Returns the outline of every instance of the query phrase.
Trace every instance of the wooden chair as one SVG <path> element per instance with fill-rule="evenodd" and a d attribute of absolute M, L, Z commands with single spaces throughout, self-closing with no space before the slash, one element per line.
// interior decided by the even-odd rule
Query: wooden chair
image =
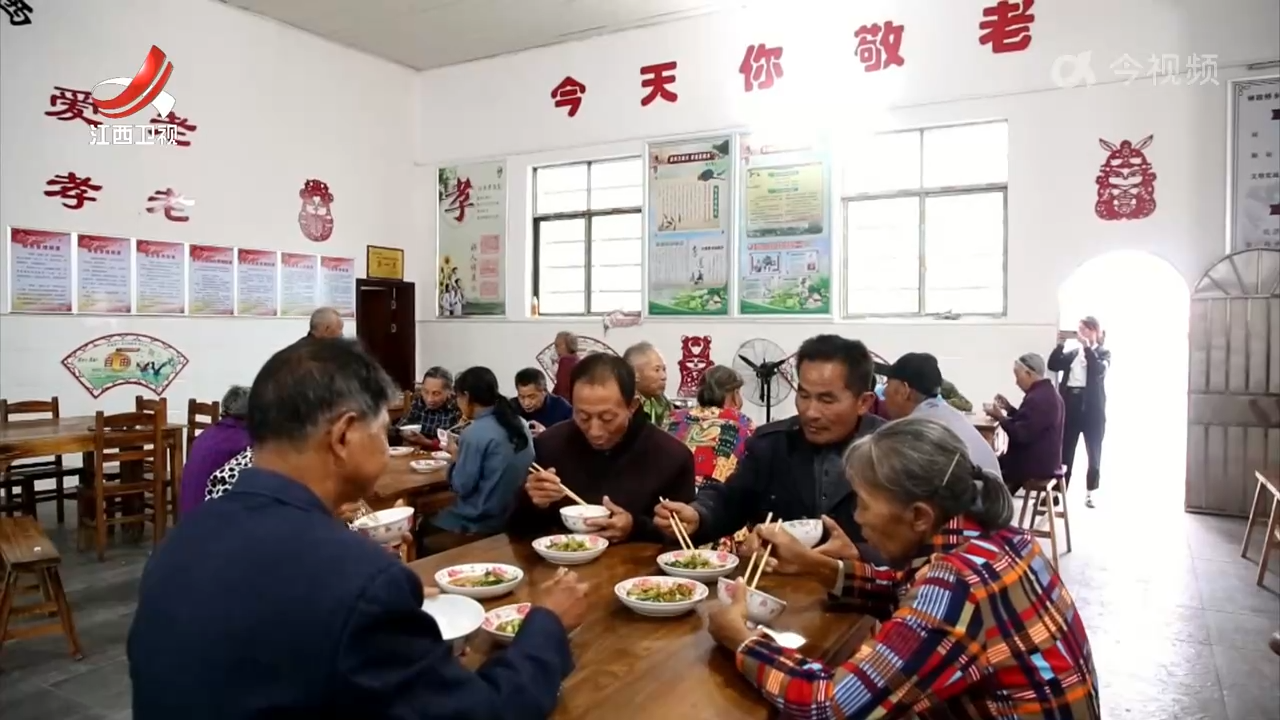
<path fill-rule="evenodd" d="M 1280 489 L 1275 482 L 1258 471 L 1254 471 L 1257 481 L 1255 493 L 1246 525 L 1241 551 L 1241 557 L 1246 559 L 1252 532 L 1258 513 L 1260 503 L 1265 499 L 1264 490 L 1271 495 L 1271 509 L 1263 540 L 1263 545 L 1256 577 L 1256 584 L 1261 587 L 1264 583 L 1271 552 L 1280 548 Z"/>
<path fill-rule="evenodd" d="M 59 572 L 60 554 L 50 539 L 44 534 L 35 518 L 29 517 L 0 518 L 0 558 L 4 565 L 3 584 L 0 584 L 0 648 L 8 641 L 62 632 L 69 642 L 72 656 L 78 661 L 84 657 Z M 18 597 L 23 591 L 18 579 L 24 574 L 34 576 L 41 599 L 37 602 L 18 605 Z M 27 622 L 10 629 L 11 620 L 33 617 L 34 622 Z"/>
<path fill-rule="evenodd" d="M 176 522 L 176 510 L 178 502 L 179 492 L 177 485 L 180 479 L 180 472 L 179 461 L 177 456 L 178 446 L 170 441 L 166 434 L 164 458 L 167 464 L 166 477 L 165 501 L 169 508 L 168 516 Z M 149 399 L 139 395 L 135 397 L 135 412 L 155 414 L 159 419 L 162 427 L 168 424 L 167 398 Z M 192 437 L 191 430 L 187 429 L 187 448 Z M 144 463 L 147 472 L 151 472 L 150 463 Z"/>
<path fill-rule="evenodd" d="M 3 499 L 0 504 L 7 516 L 12 516 L 15 510 L 36 517 L 38 503 L 52 501 L 56 503 L 55 513 L 59 526 L 65 522 L 64 500 L 68 497 L 64 483 L 64 476 L 78 477 L 82 471 L 75 469 L 69 470 L 64 467 L 62 456 L 58 455 L 49 460 L 39 460 L 12 464 L 8 470 L 0 475 L 0 485 L 3 489 Z M 59 399 L 55 396 L 48 401 L 37 400 L 12 402 L 0 398 L 0 425 L 7 424 L 17 416 L 43 415 L 47 417 L 41 418 L 22 417 L 17 419 L 46 419 L 59 420 Z M 36 480 L 55 480 L 55 489 L 38 491 L 34 487 Z M 14 498 L 14 489 L 18 489 L 18 500 Z"/>
<path fill-rule="evenodd" d="M 1023 487 L 1022 501 L 1017 524 L 1034 537 L 1049 540 L 1053 564 L 1057 569 L 1060 556 L 1058 543 L 1057 520 L 1061 519 L 1065 536 L 1066 550 L 1062 554 L 1070 553 L 1072 549 L 1067 498 L 1063 490 L 1065 471 L 1065 467 L 1061 467 L 1055 477 L 1044 480 L 1030 480 Z M 1048 529 L 1039 528 L 1041 518 L 1048 518 Z M 1026 518 L 1030 509 L 1030 519 Z"/>
<path fill-rule="evenodd" d="M 99 410 L 95 418 L 93 465 L 92 471 L 93 485 L 91 492 L 82 492 L 92 504 L 82 501 L 78 530 L 79 545 L 83 549 L 86 533 L 92 529 L 99 561 L 104 561 L 108 525 L 136 523 L 143 527 L 149 520 L 153 526 L 153 543 L 158 544 L 163 537 L 167 520 L 167 504 L 165 497 L 167 470 L 164 436 L 165 421 L 163 414 L 139 412 L 108 415 Z M 106 465 L 118 463 L 119 482 L 107 482 Z M 150 474 L 143 469 L 149 463 Z"/>
<path fill-rule="evenodd" d="M 186 457 L 190 459 L 192 445 L 200 432 L 218 423 L 221 418 L 221 410 L 219 401 L 204 403 L 191 398 L 188 402 L 185 438 Z M 174 523 L 178 523 L 179 517 L 178 500 L 181 493 L 180 479 L 174 471 L 170 484 L 170 510 Z"/>

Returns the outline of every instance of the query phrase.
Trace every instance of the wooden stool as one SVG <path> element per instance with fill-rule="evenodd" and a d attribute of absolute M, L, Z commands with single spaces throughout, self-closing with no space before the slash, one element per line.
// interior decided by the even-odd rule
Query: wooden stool
<path fill-rule="evenodd" d="M 1271 494 L 1271 510 L 1265 534 L 1256 580 L 1258 586 L 1263 586 L 1271 552 L 1280 546 L 1280 490 L 1275 483 L 1260 472 L 1255 471 L 1257 482 L 1255 493 L 1246 525 L 1241 551 L 1241 557 L 1246 559 L 1251 534 L 1258 512 L 1260 502 L 1264 499 L 1264 488 Z"/>
<path fill-rule="evenodd" d="M 0 648 L 7 641 L 62 632 L 68 639 L 73 657 L 77 660 L 83 659 L 83 653 L 75 628 L 71 612 L 59 574 L 60 555 L 51 541 L 43 532 L 33 517 L 0 518 L 0 556 L 5 566 L 3 584 L 0 588 Z M 19 575 L 24 573 L 35 576 L 42 601 L 18 606 L 17 597 L 22 590 L 19 585 Z M 10 630 L 10 620 L 27 617 L 40 619 Z M 57 621 L 45 620 L 57 617 Z"/>
<path fill-rule="evenodd" d="M 1062 520 L 1066 543 L 1066 550 L 1063 554 L 1069 553 L 1072 549 L 1068 505 L 1065 494 L 1061 489 L 1061 476 L 1046 480 L 1030 480 L 1024 486 L 1018 525 L 1029 532 L 1035 538 L 1049 539 L 1052 558 L 1055 570 L 1058 566 L 1059 556 L 1056 522 L 1058 518 Z M 1049 519 L 1047 530 L 1039 529 L 1038 522 L 1043 516 Z M 1027 520 L 1028 509 L 1031 509 L 1031 518 Z"/>

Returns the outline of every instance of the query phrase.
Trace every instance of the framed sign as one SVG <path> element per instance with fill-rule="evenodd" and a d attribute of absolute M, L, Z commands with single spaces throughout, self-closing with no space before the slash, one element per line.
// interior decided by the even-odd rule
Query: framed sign
<path fill-rule="evenodd" d="M 403 280 L 403 261 L 404 253 L 403 249 L 374 246 L 367 246 L 366 278 L 373 279 Z"/>
<path fill-rule="evenodd" d="M 1231 243 L 1229 252 L 1255 248 L 1280 248 L 1280 76 L 1231 81 L 1229 96 L 1231 100 L 1230 155 L 1231 171 L 1229 175 L 1230 191 L 1229 202 Z"/>

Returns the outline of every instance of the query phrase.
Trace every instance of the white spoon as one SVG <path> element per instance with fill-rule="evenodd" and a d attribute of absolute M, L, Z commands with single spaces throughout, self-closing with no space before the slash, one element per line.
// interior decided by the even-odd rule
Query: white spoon
<path fill-rule="evenodd" d="M 761 625 L 756 628 L 772 638 L 776 644 L 785 649 L 798 650 L 806 643 L 806 639 L 801 635 L 791 632 L 777 631 Z"/>

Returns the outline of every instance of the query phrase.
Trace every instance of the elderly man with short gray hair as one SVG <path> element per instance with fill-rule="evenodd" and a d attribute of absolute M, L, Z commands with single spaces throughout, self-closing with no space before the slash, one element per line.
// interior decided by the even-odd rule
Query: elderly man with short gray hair
<path fill-rule="evenodd" d="M 1046 364 L 1044 358 L 1035 353 L 1025 353 L 1014 362 L 1013 369 L 1016 384 L 1024 393 L 1022 405 L 1015 407 L 1002 395 L 996 395 L 993 405 L 986 408 L 987 415 L 998 421 L 1008 437 L 1008 449 L 1000 458 L 1003 478 L 1010 491 L 1016 493 L 1028 480 L 1046 480 L 1054 477 L 1062 464 L 1062 440 L 1064 417 L 1064 405 L 1051 380 L 1046 377 Z"/>
<path fill-rule="evenodd" d="M 624 353 L 623 358 L 636 371 L 637 391 L 641 400 L 641 411 L 653 425 L 665 429 L 673 407 L 671 402 L 665 395 L 667 384 L 667 369 L 664 358 L 652 343 L 643 341 L 630 346 Z"/>
<path fill-rule="evenodd" d="M 323 339 L 343 337 L 344 323 L 339 311 L 331 307 L 320 307 L 311 314 L 310 318 L 308 335 L 304 339 L 316 338 Z"/>

